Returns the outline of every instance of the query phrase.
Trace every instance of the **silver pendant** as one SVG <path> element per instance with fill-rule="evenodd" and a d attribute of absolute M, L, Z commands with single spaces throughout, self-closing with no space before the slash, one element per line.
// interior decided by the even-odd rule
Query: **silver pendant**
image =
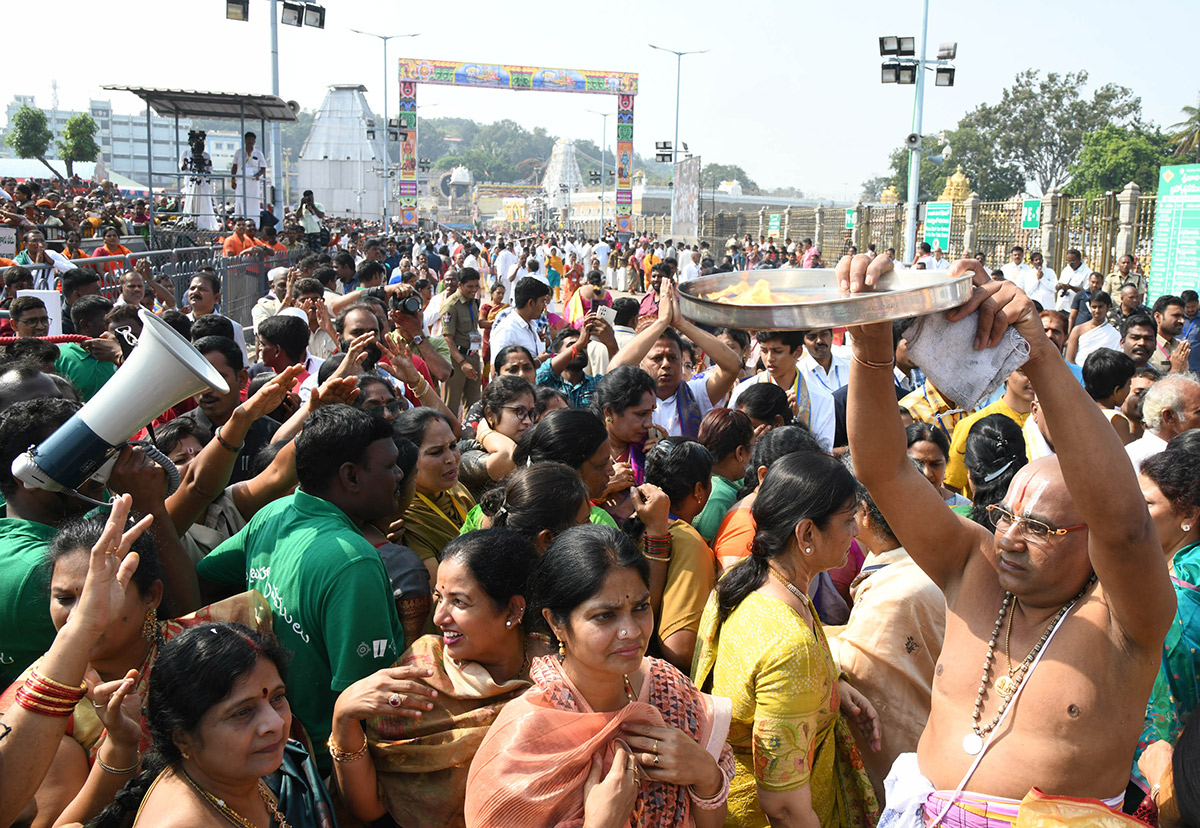
<path fill-rule="evenodd" d="M 981 736 L 971 731 L 963 738 L 962 745 L 964 752 L 970 755 L 976 755 L 980 753 L 983 747 L 984 740 Z"/>

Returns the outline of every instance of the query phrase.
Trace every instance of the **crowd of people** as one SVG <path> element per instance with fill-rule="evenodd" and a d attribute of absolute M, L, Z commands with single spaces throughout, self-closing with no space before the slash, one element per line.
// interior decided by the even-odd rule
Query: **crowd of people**
<path fill-rule="evenodd" d="M 1147 286 L 1131 259 L 1102 277 L 1070 250 L 1071 273 L 1054 274 L 1016 247 L 1008 271 L 928 252 L 932 268 L 974 279 L 972 299 L 940 320 L 974 341 L 975 358 L 941 349 L 914 319 L 808 331 L 712 329 L 686 318 L 675 285 L 705 274 L 823 264 L 812 242 L 732 239 L 720 253 L 670 240 L 439 231 L 391 235 L 359 228 L 326 237 L 323 208 L 307 194 L 274 243 L 299 252 L 294 265 L 275 268 L 245 327 L 222 313 L 222 280 L 213 269 L 192 276 L 182 305 L 144 269 L 116 273 L 117 300 L 100 295 L 100 274 L 72 266 L 62 274 L 63 309 L 82 342 L 49 343 L 45 304 L 11 295 L 28 284 L 27 266 L 4 271 L 11 335 L 0 365 L 0 724 L 0 826 L 678 826 L 888 826 L 1054 824 L 1196 825 L 1196 649 L 1200 628 L 1200 380 L 1188 369 L 1199 301 L 1194 291 L 1144 304 Z M 13 475 L 12 461 L 62 427 L 134 354 L 147 313 L 187 338 L 227 384 L 163 410 L 118 456 L 110 474 L 69 492 L 34 488 Z M 839 280 L 865 291 L 897 263 L 872 249 L 837 262 Z M 240 218 L 220 244 L 229 258 L 253 255 L 255 234 Z M 151 445 L 179 470 L 178 488 L 145 450 Z M 974 400 L 961 390 L 986 372 Z"/>

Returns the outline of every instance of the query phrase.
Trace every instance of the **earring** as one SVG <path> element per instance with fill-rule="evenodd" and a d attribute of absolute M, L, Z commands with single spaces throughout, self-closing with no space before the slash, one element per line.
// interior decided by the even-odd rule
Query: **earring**
<path fill-rule="evenodd" d="M 511 628 L 512 624 L 512 620 L 508 620 L 504 623 L 507 628 Z"/>
<path fill-rule="evenodd" d="M 560 658 L 565 657 L 566 652 L 564 643 L 560 641 L 558 647 L 558 651 Z"/>
<path fill-rule="evenodd" d="M 1191 523 L 1184 523 L 1181 527 L 1183 531 L 1188 532 L 1186 531 L 1190 531 L 1191 527 Z"/>
<path fill-rule="evenodd" d="M 606 417 L 605 416 L 605 420 L 606 424 L 610 424 L 613 422 L 613 418 L 610 416 Z"/>
<path fill-rule="evenodd" d="M 160 637 L 160 632 L 157 621 L 157 609 L 152 607 L 146 612 L 141 634 L 144 639 L 152 643 L 157 643 Z"/>
<path fill-rule="evenodd" d="M 807 555 L 811 555 L 812 551 L 811 547 L 806 547 L 803 552 Z"/>

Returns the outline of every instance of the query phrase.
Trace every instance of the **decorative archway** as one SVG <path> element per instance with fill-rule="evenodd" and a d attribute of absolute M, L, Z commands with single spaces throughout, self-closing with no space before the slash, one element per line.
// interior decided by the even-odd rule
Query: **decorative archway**
<path fill-rule="evenodd" d="M 626 242 L 632 231 L 632 196 L 633 126 L 634 98 L 639 90 L 637 73 L 595 71 L 417 59 L 399 60 L 400 101 L 399 128 L 402 135 L 400 156 L 399 197 L 401 226 L 415 229 L 419 218 L 417 197 L 418 145 L 417 86 L 422 84 L 499 89 L 617 95 L 617 182 L 615 200 L 616 227 L 619 239 Z"/>

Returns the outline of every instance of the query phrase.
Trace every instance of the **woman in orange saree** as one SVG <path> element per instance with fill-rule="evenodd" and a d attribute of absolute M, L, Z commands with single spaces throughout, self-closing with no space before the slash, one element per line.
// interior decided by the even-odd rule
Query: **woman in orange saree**
<path fill-rule="evenodd" d="M 471 828 L 529 825 L 575 828 L 584 824 L 713 828 L 723 824 L 734 759 L 725 741 L 730 717 L 729 701 L 706 696 L 669 663 L 644 656 L 653 630 L 646 560 L 625 536 L 610 527 L 584 524 L 561 533 L 543 556 L 534 577 L 530 596 L 560 644 L 560 655 L 535 659 L 530 675 L 535 687 L 503 708 L 476 754 L 467 780 L 466 825 Z"/>

